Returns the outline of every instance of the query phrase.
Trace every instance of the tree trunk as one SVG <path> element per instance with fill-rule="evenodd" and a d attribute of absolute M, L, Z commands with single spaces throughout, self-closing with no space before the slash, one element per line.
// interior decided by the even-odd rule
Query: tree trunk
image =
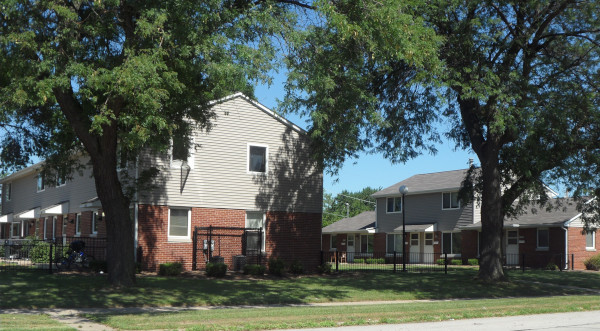
<path fill-rule="evenodd" d="M 98 196 L 102 204 L 102 208 L 105 214 L 105 218 L 107 235 L 107 249 L 106 253 L 109 282 L 115 286 L 132 286 L 135 282 L 134 247 L 134 229 L 132 220 L 130 219 L 129 204 L 128 200 L 123 193 L 121 184 L 118 177 L 115 164 L 111 164 L 110 158 L 92 156 L 93 162 L 93 172 Z"/>
<path fill-rule="evenodd" d="M 481 251 L 480 268 L 477 278 L 483 281 L 489 282 L 506 280 L 502 266 L 502 243 L 503 221 L 504 215 L 502 205 L 501 177 L 499 172 L 498 153 L 491 153 L 482 161 L 481 166 L 483 186 L 482 193 L 481 222 L 482 226 L 481 241 Z"/>

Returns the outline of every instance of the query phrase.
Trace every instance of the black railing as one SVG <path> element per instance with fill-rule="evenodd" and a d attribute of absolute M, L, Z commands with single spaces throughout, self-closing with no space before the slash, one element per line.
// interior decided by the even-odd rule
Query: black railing
<path fill-rule="evenodd" d="M 574 254 L 555 253 L 545 252 L 540 252 L 537 253 L 506 254 L 503 258 L 504 266 L 508 268 L 519 268 L 523 270 L 528 269 L 564 270 L 574 270 Z"/>
<path fill-rule="evenodd" d="M 332 251 L 328 252 L 322 252 L 322 262 L 331 265 L 332 270 L 337 271 L 361 271 L 418 272 L 428 272 L 432 271 L 447 272 L 449 267 L 463 267 L 473 265 L 477 265 L 477 259 L 470 259 L 464 260 L 449 254 L 437 253 L 409 253 L 405 256 L 400 252 L 357 252 Z"/>
<path fill-rule="evenodd" d="M 106 238 L 59 237 L 53 240 L 23 239 L 11 239 L 3 240 L 0 244 L 0 271 L 9 270 L 45 270 L 51 273 L 58 271 L 69 270 L 87 270 L 90 266 L 91 261 L 106 261 Z M 84 243 L 82 244 L 72 244 L 76 242 Z"/>

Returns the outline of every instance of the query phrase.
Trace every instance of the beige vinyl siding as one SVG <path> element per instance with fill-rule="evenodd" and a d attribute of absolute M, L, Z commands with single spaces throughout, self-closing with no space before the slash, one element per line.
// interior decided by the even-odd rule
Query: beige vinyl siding
<path fill-rule="evenodd" d="M 569 223 L 568 227 L 577 227 L 582 228 L 584 227 L 584 223 L 581 217 L 579 217 L 575 219 L 570 223 Z"/>
<path fill-rule="evenodd" d="M 156 181 L 156 188 L 140 196 L 140 202 L 176 206 L 196 206 L 212 208 L 232 208 L 239 209 L 308 212 L 322 212 L 322 173 L 317 170 L 309 155 L 308 138 L 284 124 L 246 100 L 238 97 L 215 106 L 216 118 L 213 122 L 214 126 L 210 132 L 197 132 L 195 136 L 196 149 L 193 169 L 171 168 L 169 154 L 147 154 L 141 159 L 140 166 L 157 165 L 161 171 Z M 248 144 L 255 144 L 268 147 L 267 175 L 248 173 Z"/>
<path fill-rule="evenodd" d="M 437 231 L 448 231 L 457 230 L 459 226 L 472 224 L 473 218 L 473 208 L 471 204 L 466 206 L 462 205 L 459 209 L 442 210 L 442 192 L 424 194 L 408 195 L 405 198 L 405 202 L 406 224 L 412 224 L 437 223 Z M 386 202 L 386 198 L 377 198 L 377 210 L 378 232 L 391 232 L 396 228 L 402 225 L 402 213 L 387 213 Z"/>
<path fill-rule="evenodd" d="M 2 214 L 14 213 L 18 213 L 38 207 L 43 208 L 58 204 L 65 201 L 69 201 L 69 212 L 81 212 L 79 205 L 83 202 L 96 196 L 95 185 L 93 178 L 91 176 L 91 169 L 85 169 L 81 174 L 76 171 L 71 176 L 72 178 L 67 180 L 66 185 L 59 187 L 55 187 L 47 184 L 44 191 L 37 192 L 37 171 L 26 176 L 18 178 L 12 181 L 12 196 L 11 201 L 7 202 L 3 207 Z"/>

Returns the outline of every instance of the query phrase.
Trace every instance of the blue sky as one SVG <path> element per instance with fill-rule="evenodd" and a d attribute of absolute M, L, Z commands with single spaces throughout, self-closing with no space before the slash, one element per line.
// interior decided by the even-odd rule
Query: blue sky
<path fill-rule="evenodd" d="M 324 191 L 335 195 L 343 190 L 358 191 L 368 186 L 385 188 L 416 174 L 462 169 L 467 168 L 469 159 L 473 157 L 475 164 L 480 164 L 474 152 L 466 151 L 454 151 L 454 142 L 445 141 L 437 146 L 438 152 L 435 156 L 431 155 L 422 155 L 404 164 L 393 164 L 380 154 L 361 154 L 358 159 L 347 161 L 337 176 L 333 177 L 324 173 Z M 278 100 L 282 100 L 284 95 L 283 84 L 284 75 L 276 75 L 271 86 L 262 85 L 257 87 L 255 94 L 257 101 L 271 109 L 276 109 Z M 284 116 L 295 124 L 306 129 L 307 125 L 306 120 L 295 114 Z"/>

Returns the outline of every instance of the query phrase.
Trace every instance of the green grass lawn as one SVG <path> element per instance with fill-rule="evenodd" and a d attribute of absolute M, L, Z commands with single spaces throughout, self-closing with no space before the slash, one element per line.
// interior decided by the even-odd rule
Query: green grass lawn
<path fill-rule="evenodd" d="M 76 329 L 68 327 L 63 324 L 53 320 L 49 316 L 41 314 L 40 315 L 24 314 L 0 314 L 0 330 L 9 330 L 13 331 L 20 330 L 43 330 L 60 331 L 67 330 L 71 331 Z"/>
<path fill-rule="evenodd" d="M 336 306 L 330 307 L 292 307 L 249 309 L 218 309 L 198 311 L 186 311 L 175 313 L 146 313 L 142 314 L 108 315 L 97 314 L 86 316 L 100 323 L 116 328 L 132 330 L 167 329 L 208 330 L 251 330 L 320 327 L 328 327 L 391 323 L 403 323 L 486 317 L 512 316 L 516 315 L 593 310 L 600 310 L 600 296 L 562 296 L 560 297 L 497 299 L 403 303 L 401 304 Z"/>
<path fill-rule="evenodd" d="M 0 272 L 0 308 L 97 307 L 241 305 L 309 303 L 317 302 L 435 299 L 470 298 L 492 298 L 590 294 L 577 289 L 524 282 L 508 282 L 491 285 L 473 281 L 477 271 L 469 268 L 453 271 L 446 275 L 438 272 L 426 273 L 345 273 L 334 275 L 276 279 L 246 279 L 238 280 L 174 277 L 139 277 L 136 286 L 131 288 L 117 289 L 109 287 L 104 276 L 59 275 L 31 272 Z M 554 284 L 573 282 L 580 287 L 599 286 L 600 273 L 558 272 L 540 272 L 522 274 L 515 272 L 510 273 L 511 279 L 543 281 Z"/>

